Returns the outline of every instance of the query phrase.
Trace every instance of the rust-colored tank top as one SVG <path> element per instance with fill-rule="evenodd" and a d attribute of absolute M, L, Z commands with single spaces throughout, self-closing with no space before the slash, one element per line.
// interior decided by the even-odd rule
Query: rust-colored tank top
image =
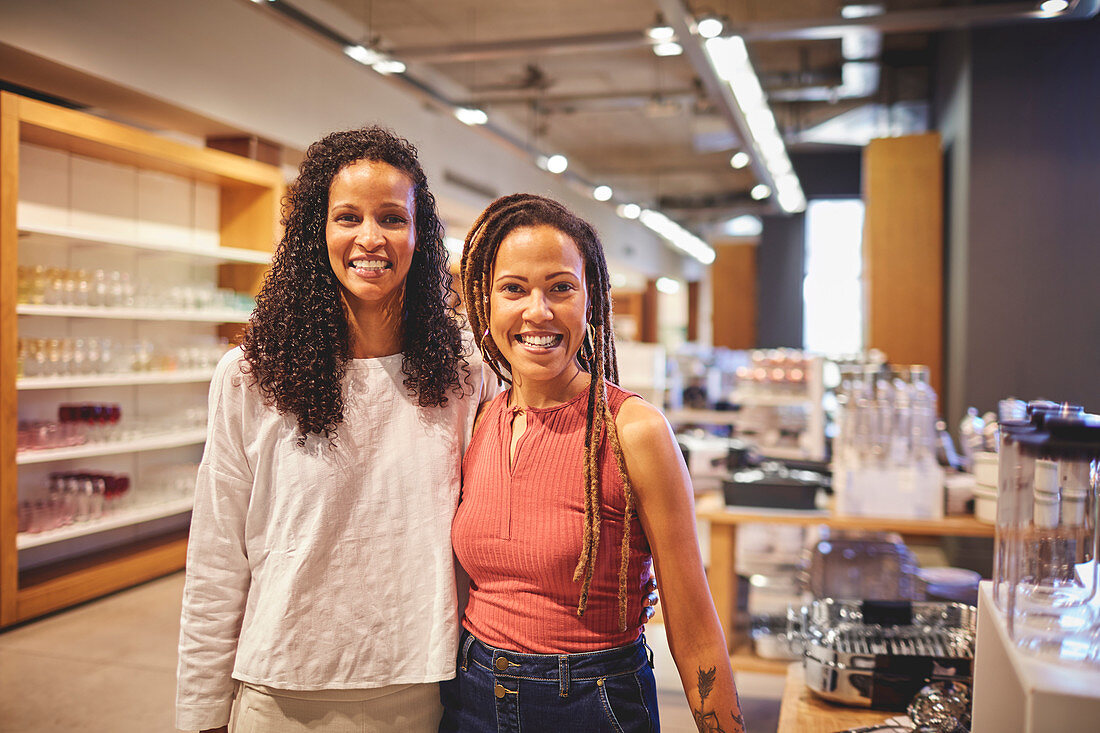
<path fill-rule="evenodd" d="M 507 408 L 508 392 L 502 393 L 489 405 L 464 457 L 462 497 L 452 526 L 452 543 L 458 559 L 471 578 L 470 598 L 462 624 L 487 645 L 529 653 L 574 653 L 629 644 L 638 638 L 642 587 L 650 574 L 651 554 L 638 517 L 632 519 L 628 574 L 627 631 L 619 632 L 618 583 L 625 499 L 613 452 L 605 435 L 601 443 L 598 464 L 600 472 L 601 537 L 585 615 L 576 615 L 581 585 L 572 578 L 581 551 L 585 500 L 582 463 L 588 389 L 568 402 L 549 408 L 526 408 L 527 426 L 518 443 L 510 466 L 509 455 L 514 410 Z M 607 384 L 608 404 L 613 417 L 631 393 Z"/>

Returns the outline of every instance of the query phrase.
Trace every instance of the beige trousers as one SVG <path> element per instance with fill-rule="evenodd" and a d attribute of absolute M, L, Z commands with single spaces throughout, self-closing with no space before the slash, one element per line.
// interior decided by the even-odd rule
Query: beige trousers
<path fill-rule="evenodd" d="M 399 685 L 369 690 L 337 690 L 313 692 L 284 691 L 241 683 L 233 708 L 229 728 L 230 733 L 387 733 L 436 733 L 442 713 L 438 683 Z"/>

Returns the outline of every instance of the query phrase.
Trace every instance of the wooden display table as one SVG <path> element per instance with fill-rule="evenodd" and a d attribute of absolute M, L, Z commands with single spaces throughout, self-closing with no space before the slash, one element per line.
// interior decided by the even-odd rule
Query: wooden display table
<path fill-rule="evenodd" d="M 838 529 L 853 529 L 896 532 L 906 537 L 928 537 L 947 536 L 970 537 L 994 537 L 994 525 L 981 523 L 971 517 L 950 517 L 937 521 L 864 517 L 838 517 L 829 512 L 741 508 L 735 509 L 727 508 L 715 510 L 700 510 L 696 517 L 710 524 L 710 566 L 708 572 L 708 581 L 718 615 L 733 657 L 735 668 L 742 669 L 741 660 L 748 664 L 752 658 L 746 652 L 744 640 L 737 636 L 738 584 L 736 570 L 736 542 L 738 525 L 748 523 L 790 524 L 804 526 L 825 526 Z M 752 671 L 770 671 L 781 675 L 785 670 L 785 663 L 776 663 L 767 662 Z"/>
<path fill-rule="evenodd" d="M 816 696 L 805 685 L 802 665 L 798 663 L 793 663 L 788 666 L 781 704 L 777 733 L 834 733 L 852 728 L 880 724 L 889 718 L 900 714 L 832 704 Z"/>

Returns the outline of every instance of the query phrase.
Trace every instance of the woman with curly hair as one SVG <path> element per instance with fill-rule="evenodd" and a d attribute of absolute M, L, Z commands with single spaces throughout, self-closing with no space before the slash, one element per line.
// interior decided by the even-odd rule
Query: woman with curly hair
<path fill-rule="evenodd" d="M 697 543 L 690 478 L 670 428 L 660 410 L 614 384 L 618 373 L 611 320 L 610 283 L 602 245 L 592 226 L 555 201 L 527 193 L 499 198 L 484 211 L 466 238 L 461 267 L 463 294 L 484 360 L 510 388 L 483 407 L 463 465 L 462 497 L 451 531 L 456 557 L 472 579 L 454 680 L 441 684 L 445 712 L 439 731 L 528 733 L 570 731 L 659 731 L 654 674 L 636 615 L 639 592 L 654 562 L 660 579 L 669 645 L 700 731 L 745 732 L 724 639 L 705 577 Z"/>
<path fill-rule="evenodd" d="M 263 731 L 435 731 L 441 714 L 437 682 L 453 675 L 458 618 L 450 526 L 459 494 L 460 462 L 480 400 L 496 392 L 495 378 L 484 379 L 482 362 L 446 301 L 449 285 L 442 227 L 414 146 L 383 128 L 370 127 L 330 134 L 310 147 L 282 207 L 284 230 L 242 346 L 221 359 L 211 385 L 208 436 L 196 489 L 182 613 L 177 695 L 177 726 L 183 729 L 228 730 Z"/>

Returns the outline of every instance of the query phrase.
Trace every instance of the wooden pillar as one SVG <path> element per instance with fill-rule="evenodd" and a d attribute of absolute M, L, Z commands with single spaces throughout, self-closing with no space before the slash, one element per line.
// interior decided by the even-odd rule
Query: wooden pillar
<path fill-rule="evenodd" d="M 18 496 L 16 452 L 17 448 L 18 401 L 16 385 L 17 346 L 18 330 L 15 303 L 17 297 L 18 233 L 16 220 L 18 193 L 19 141 L 18 97 L 5 92 L 0 92 L 0 300 L 3 304 L 0 314 L 0 478 L 0 595 L 0 626 L 6 626 L 17 621 L 18 555 L 16 540 Z"/>
<path fill-rule="evenodd" d="M 641 341 L 647 343 L 658 343 L 658 292 L 655 279 L 647 279 L 645 289 L 642 295 L 642 316 L 639 333 Z"/>
<path fill-rule="evenodd" d="M 716 258 L 712 266 L 712 301 L 713 345 L 733 349 L 749 349 L 757 346 L 756 321 L 756 243 L 723 244 L 715 242 Z"/>
<path fill-rule="evenodd" d="M 643 293 L 638 291 L 629 291 L 613 290 L 612 294 L 613 302 L 613 318 L 616 325 L 617 338 L 624 338 L 631 341 L 639 341 L 641 332 L 641 323 L 643 319 Z"/>
<path fill-rule="evenodd" d="M 687 293 L 688 304 L 687 325 L 687 341 L 692 342 L 699 342 L 701 285 L 701 281 L 689 281 Z"/>
<path fill-rule="evenodd" d="M 927 364 L 931 371 L 931 385 L 942 395 L 943 349 L 943 177 L 941 142 L 938 132 L 919 135 L 873 140 L 864 150 L 863 163 L 864 200 L 866 207 L 863 253 L 864 261 L 865 347 L 881 349 L 892 364 Z"/>

